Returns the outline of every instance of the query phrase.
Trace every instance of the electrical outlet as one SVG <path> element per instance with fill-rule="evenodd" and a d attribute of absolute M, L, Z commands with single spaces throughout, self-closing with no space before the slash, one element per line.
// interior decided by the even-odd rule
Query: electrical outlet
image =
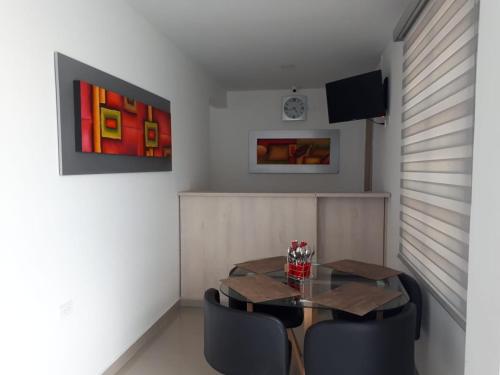
<path fill-rule="evenodd" d="M 69 300 L 60 305 L 59 309 L 60 313 L 60 317 L 61 319 L 65 319 L 69 317 L 73 312 L 73 300 Z"/>

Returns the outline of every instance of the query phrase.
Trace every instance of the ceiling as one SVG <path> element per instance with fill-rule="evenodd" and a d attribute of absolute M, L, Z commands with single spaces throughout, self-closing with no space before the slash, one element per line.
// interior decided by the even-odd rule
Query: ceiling
<path fill-rule="evenodd" d="M 271 89 L 290 88 L 294 85 L 300 88 L 322 87 L 325 82 L 375 69 L 385 46 L 392 38 L 392 31 L 410 0 L 188 0 L 125 0 L 161 31 L 186 54 L 199 63 L 227 89 Z"/>

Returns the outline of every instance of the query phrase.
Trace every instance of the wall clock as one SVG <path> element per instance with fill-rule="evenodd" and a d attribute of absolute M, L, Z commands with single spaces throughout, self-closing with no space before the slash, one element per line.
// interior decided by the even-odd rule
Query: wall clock
<path fill-rule="evenodd" d="M 307 107 L 307 97 L 302 95 L 290 95 L 282 98 L 282 121 L 302 121 L 306 119 Z"/>

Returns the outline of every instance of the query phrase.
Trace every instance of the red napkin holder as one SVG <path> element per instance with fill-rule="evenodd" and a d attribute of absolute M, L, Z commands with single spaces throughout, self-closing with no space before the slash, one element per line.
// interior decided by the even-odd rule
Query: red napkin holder
<path fill-rule="evenodd" d="M 298 264 L 288 263 L 288 277 L 297 280 L 303 280 L 310 277 L 311 271 L 311 263 L 309 262 L 307 263 L 300 263 Z"/>

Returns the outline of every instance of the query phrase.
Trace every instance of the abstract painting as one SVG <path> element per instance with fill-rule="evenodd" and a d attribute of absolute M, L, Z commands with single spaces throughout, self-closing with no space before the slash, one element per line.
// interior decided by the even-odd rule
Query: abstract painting
<path fill-rule="evenodd" d="M 122 155 L 145 157 L 168 158 L 172 156 L 171 122 L 170 113 L 160 110 L 135 99 L 125 96 L 113 91 L 85 81 L 75 81 L 75 95 L 77 99 L 76 124 L 75 134 L 77 138 L 76 143 L 77 152 Z"/>
<path fill-rule="evenodd" d="M 249 160 L 250 172 L 255 173 L 338 173 L 339 143 L 339 135 L 338 130 L 318 130 L 306 131 L 298 130 L 296 131 L 255 131 L 250 133 L 249 148 Z"/>
<path fill-rule="evenodd" d="M 257 164 L 292 164 L 330 165 L 330 138 L 303 138 L 301 139 L 257 139 Z"/>
<path fill-rule="evenodd" d="M 161 172 L 172 170 L 172 142 L 171 102 L 166 99 L 131 83 L 60 53 L 55 52 L 55 63 L 58 125 L 59 171 L 60 175 L 71 175 L 113 173 Z"/>

